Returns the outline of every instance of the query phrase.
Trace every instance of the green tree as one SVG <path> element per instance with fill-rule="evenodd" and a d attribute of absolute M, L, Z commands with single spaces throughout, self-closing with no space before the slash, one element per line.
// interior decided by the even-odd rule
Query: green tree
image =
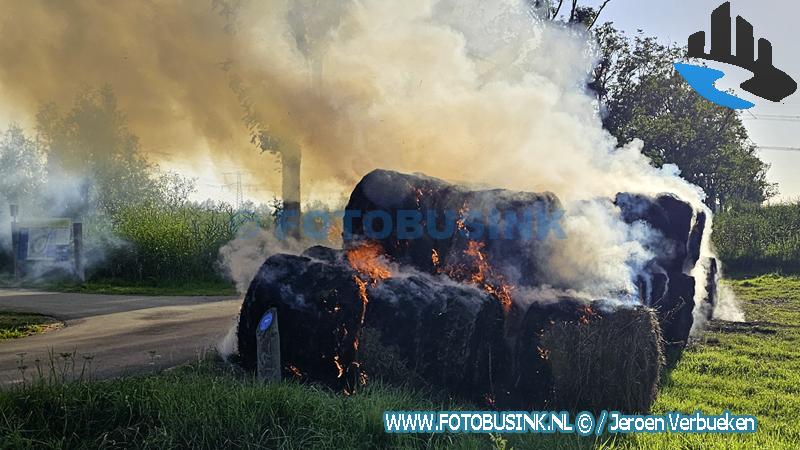
<path fill-rule="evenodd" d="M 533 7 L 538 10 L 544 9 L 548 11 L 548 17 L 552 20 L 572 24 L 579 24 L 589 29 L 591 29 L 597 21 L 605 8 L 609 4 L 611 0 L 605 0 L 597 8 L 580 5 L 578 0 L 571 0 L 567 2 L 563 0 L 554 1 L 550 0 L 528 0 L 528 3 Z"/>
<path fill-rule="evenodd" d="M 645 37 L 640 33 L 631 39 L 608 23 L 595 30 L 601 55 L 590 87 L 597 95 L 604 113 L 603 126 L 624 145 L 637 137 L 644 142 L 644 152 L 657 167 L 669 163 L 677 165 L 685 179 L 703 188 L 707 195 L 706 204 L 715 211 L 728 209 L 740 203 L 760 203 L 776 194 L 776 186 L 766 180 L 768 165 L 759 159 L 756 153 L 757 148 L 750 140 L 737 111 L 715 105 L 699 96 L 674 70 L 673 63 L 686 58 L 685 48 L 660 45 L 654 37 Z"/>
<path fill-rule="evenodd" d="M 65 113 L 61 113 L 53 102 L 43 105 L 37 115 L 37 130 L 47 158 L 47 172 L 51 182 L 62 177 L 79 184 L 80 198 L 76 204 L 70 206 L 68 212 L 77 215 L 84 214 L 91 208 L 98 208 L 113 215 L 127 204 L 151 197 L 158 191 L 156 181 L 152 175 L 153 168 L 139 151 L 138 138 L 127 128 L 124 114 L 118 108 L 116 98 L 111 88 L 107 86 L 97 90 L 88 89 L 78 94 L 71 109 Z"/>
<path fill-rule="evenodd" d="M 10 203 L 17 203 L 21 201 L 30 200 L 40 189 L 44 181 L 44 157 L 34 141 L 25 136 L 23 129 L 15 124 L 11 124 L 0 140 L 0 197 L 4 198 Z"/>

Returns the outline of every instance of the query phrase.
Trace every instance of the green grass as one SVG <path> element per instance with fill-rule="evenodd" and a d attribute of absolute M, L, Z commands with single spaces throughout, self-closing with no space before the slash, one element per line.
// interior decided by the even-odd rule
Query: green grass
<path fill-rule="evenodd" d="M 767 275 L 754 278 L 728 282 L 736 293 L 745 312 L 747 322 L 738 324 L 712 323 L 701 342 L 688 349 L 660 391 L 659 397 L 654 407 L 655 412 L 677 411 L 692 412 L 699 409 L 705 413 L 719 413 L 726 409 L 735 414 L 753 414 L 759 419 L 759 431 L 753 435 L 633 435 L 620 445 L 625 448 L 668 449 L 795 449 L 800 448 L 800 425 L 796 422 L 800 414 L 800 278 Z"/>
<path fill-rule="evenodd" d="M 321 388 L 289 382 L 268 386 L 226 370 L 218 363 L 206 360 L 195 365 L 153 376 L 98 382 L 85 382 L 65 384 L 42 383 L 0 394 L 0 448 L 42 447 L 47 448 L 279 448 L 381 448 L 391 445 L 423 445 L 430 441 L 428 436 L 390 436 L 385 434 L 381 423 L 382 413 L 386 407 L 409 409 L 422 407 L 435 409 L 447 407 L 399 389 L 374 386 L 359 394 L 348 397 Z M 438 436 L 431 442 L 443 449 L 458 438 L 451 436 Z M 474 448 L 486 443 L 485 438 L 471 436 L 464 441 L 475 443 Z"/>
<path fill-rule="evenodd" d="M 198 281 L 169 284 L 154 284 L 122 282 L 111 280 L 90 281 L 82 284 L 67 284 L 55 285 L 54 289 L 63 292 L 74 292 L 96 294 L 123 295 L 168 296 L 232 296 L 237 294 L 235 286 L 228 282 L 222 281 Z"/>
<path fill-rule="evenodd" d="M 0 312 L 0 340 L 20 338 L 43 332 L 58 322 L 54 319 L 48 317 L 35 314 L 11 312 Z"/>
<path fill-rule="evenodd" d="M 263 385 L 208 359 L 195 365 L 156 375 L 100 382 L 38 383 L 0 393 L 0 448 L 324 448 L 331 449 L 372 448 L 492 448 L 495 444 L 488 435 L 385 435 L 381 420 L 383 410 L 470 409 L 469 405 L 455 405 L 434 396 L 397 387 L 374 385 L 349 397 L 320 388 L 289 382 L 271 386 Z M 685 351 L 682 359 L 665 380 L 653 412 L 661 413 L 669 411 L 719 413 L 726 409 L 735 414 L 753 414 L 759 419 L 759 430 L 755 435 L 667 434 L 587 438 L 565 435 L 508 435 L 501 444 L 513 449 L 797 449 L 800 442 L 800 428 L 795 422 L 800 415 L 800 278 L 763 277 L 729 282 L 743 303 L 748 322 L 739 324 L 712 323 L 704 337 Z"/>
<path fill-rule="evenodd" d="M 71 281 L 24 283 L 16 284 L 8 280 L 0 279 L 0 287 L 25 288 L 59 292 L 68 292 L 92 294 L 119 295 L 170 296 L 233 296 L 238 294 L 233 283 L 222 280 L 208 280 L 165 283 L 138 283 L 121 280 L 91 280 L 84 283 L 78 283 Z"/>

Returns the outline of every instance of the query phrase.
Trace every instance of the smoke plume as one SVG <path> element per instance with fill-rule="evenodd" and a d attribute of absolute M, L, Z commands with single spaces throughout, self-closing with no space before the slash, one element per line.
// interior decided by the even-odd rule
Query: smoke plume
<path fill-rule="evenodd" d="M 212 153 L 217 160 L 234 160 L 250 170 L 274 192 L 280 186 L 271 155 L 262 155 L 250 141 L 253 123 L 277 141 L 298 147 L 302 153 L 301 177 L 305 195 L 321 190 L 348 191 L 366 172 L 379 167 L 520 190 L 554 192 L 565 202 L 567 239 L 561 243 L 548 267 L 554 278 L 581 288 L 600 287 L 607 292 L 631 292 L 630 275 L 647 256 L 636 237 L 648 230 L 622 224 L 612 203 L 585 203 L 598 197 L 613 198 L 618 191 L 654 194 L 671 191 L 700 209 L 704 193 L 680 178 L 677 167 L 653 168 L 641 153 L 641 141 L 622 148 L 602 129 L 597 102 L 584 88 L 596 55 L 587 32 L 539 20 L 524 0 L 262 0 L 96 2 L 31 0 L 27 2 L 5 2 L 0 45 L 0 87 L 8 113 L 32 112 L 41 100 L 67 101 L 83 85 L 111 84 L 150 157 L 158 162 L 166 152 L 190 160 L 202 153 Z"/>

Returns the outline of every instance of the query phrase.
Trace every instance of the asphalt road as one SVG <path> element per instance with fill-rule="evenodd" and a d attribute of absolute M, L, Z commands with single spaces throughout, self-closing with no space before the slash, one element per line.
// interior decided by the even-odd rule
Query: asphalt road
<path fill-rule="evenodd" d="M 0 341 L 0 385 L 19 384 L 24 378 L 29 380 L 37 374 L 37 363 L 46 376 L 54 367 L 59 376 L 74 377 L 89 373 L 92 378 L 105 378 L 149 372 L 175 366 L 196 360 L 209 350 L 222 344 L 235 322 L 241 300 L 229 297 L 168 297 L 122 296 L 38 292 L 0 289 L 0 311 L 11 311 L 37 313 L 57 318 L 66 324 L 63 328 L 24 338 Z"/>

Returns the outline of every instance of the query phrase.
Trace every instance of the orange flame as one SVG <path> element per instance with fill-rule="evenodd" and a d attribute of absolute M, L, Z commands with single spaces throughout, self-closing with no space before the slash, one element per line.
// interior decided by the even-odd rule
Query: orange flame
<path fill-rule="evenodd" d="M 302 374 L 300 370 L 295 366 L 291 364 L 289 364 L 286 368 L 292 373 L 294 377 L 298 378 L 302 378 Z"/>
<path fill-rule="evenodd" d="M 367 294 L 367 282 L 370 281 L 374 286 L 379 281 L 388 278 L 392 275 L 390 268 L 383 259 L 384 253 L 382 245 L 377 242 L 368 241 L 355 248 L 350 249 L 347 254 L 347 258 L 350 265 L 362 276 L 356 275 L 353 277 L 358 289 L 359 295 L 362 305 L 359 326 L 359 331 L 354 342 L 354 350 L 358 350 L 360 331 L 364 323 L 367 306 L 369 302 Z M 366 277 L 368 281 L 365 280 L 361 277 Z"/>
<path fill-rule="evenodd" d="M 390 268 L 383 259 L 385 253 L 382 246 L 379 242 L 368 241 L 347 251 L 347 258 L 351 267 L 374 283 L 380 280 L 388 278 L 392 275 Z"/>
<path fill-rule="evenodd" d="M 469 269 L 473 272 L 469 277 L 469 281 L 473 282 L 495 297 L 499 300 L 505 312 L 509 312 L 512 302 L 511 294 L 513 289 L 511 285 L 507 283 L 504 277 L 500 274 L 495 273 L 488 261 L 483 251 L 485 244 L 477 241 L 468 241 L 468 248 L 464 250 L 464 254 L 472 258 L 474 264 Z M 457 277 L 460 271 L 452 271 Z"/>
<path fill-rule="evenodd" d="M 353 276 L 354 280 L 357 285 L 362 305 L 359 326 L 359 332 L 356 336 L 354 343 L 354 350 L 358 351 L 359 345 L 360 331 L 363 327 L 367 307 L 369 300 L 367 294 L 367 282 L 363 280 L 358 276 Z"/>
<path fill-rule="evenodd" d="M 465 220 L 467 213 L 468 215 L 469 209 L 465 202 L 459 210 L 459 217 L 456 222 L 457 229 L 463 232 L 468 235 L 468 231 L 465 224 Z"/>
<path fill-rule="evenodd" d="M 367 293 L 368 283 L 376 284 L 383 279 L 389 278 L 392 274 L 391 270 L 384 258 L 385 254 L 383 247 L 379 242 L 367 241 L 356 247 L 349 249 L 346 256 L 349 264 L 358 274 L 353 276 L 362 305 L 358 327 L 353 343 L 353 350 L 357 354 L 364 324 L 369 300 Z M 339 355 L 334 356 L 334 362 L 339 372 L 338 378 L 342 377 L 345 371 L 339 360 Z M 359 381 L 364 385 L 367 380 L 366 373 L 359 373 Z M 358 361 L 352 363 L 355 368 L 359 367 Z"/>
<path fill-rule="evenodd" d="M 339 355 L 335 355 L 333 359 L 334 362 L 338 371 L 338 373 L 337 378 L 341 378 L 344 374 L 344 369 L 339 361 Z"/>
<path fill-rule="evenodd" d="M 578 320 L 584 325 L 588 324 L 590 320 L 598 316 L 598 314 L 592 309 L 591 305 L 587 305 L 581 309 L 581 315 Z"/>

